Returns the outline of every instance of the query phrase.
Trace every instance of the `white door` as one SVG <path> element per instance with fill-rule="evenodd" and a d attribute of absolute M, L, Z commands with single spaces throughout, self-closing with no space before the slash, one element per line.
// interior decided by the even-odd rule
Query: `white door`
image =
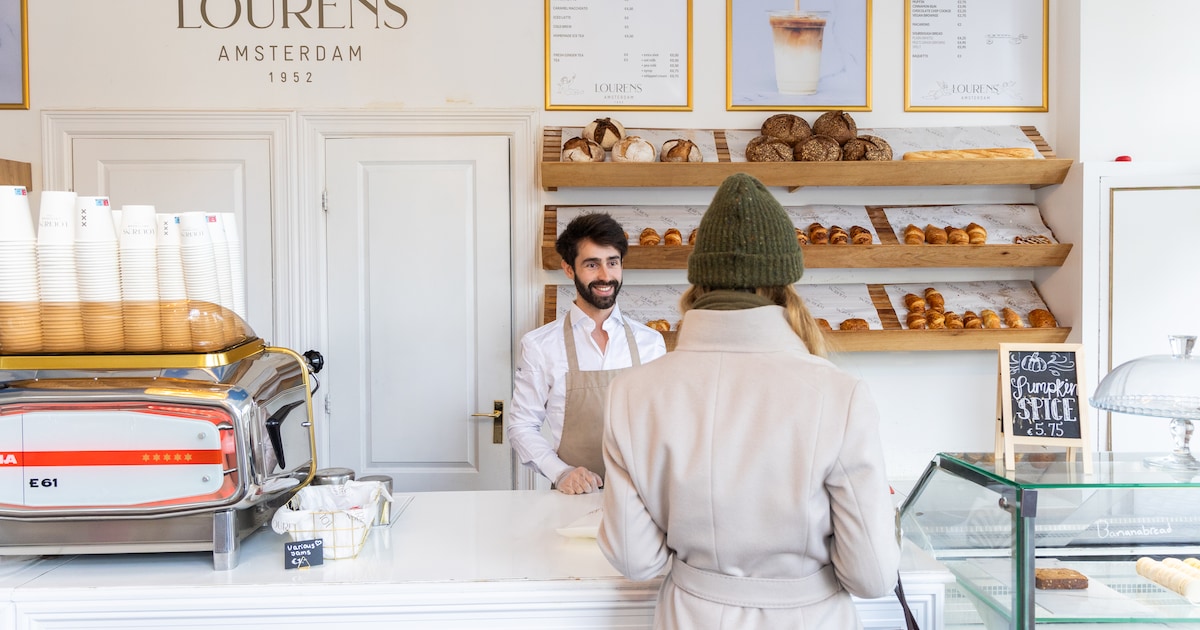
<path fill-rule="evenodd" d="M 328 345 L 323 383 L 328 388 L 327 421 L 331 460 L 321 466 L 347 466 L 360 474 L 391 474 L 399 491 L 501 489 L 513 488 L 512 451 L 507 443 L 494 443 L 493 418 L 472 415 L 492 411 L 495 401 L 506 401 L 511 392 L 511 316 L 509 140 L 498 136 L 411 136 L 328 139 L 325 143 L 327 230 Z"/>

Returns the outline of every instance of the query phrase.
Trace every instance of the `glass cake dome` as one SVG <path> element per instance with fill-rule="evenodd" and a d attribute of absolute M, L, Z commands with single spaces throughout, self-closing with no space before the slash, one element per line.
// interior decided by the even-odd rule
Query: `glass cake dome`
<path fill-rule="evenodd" d="M 1172 454 L 1162 457 L 1149 458 L 1144 462 L 1149 466 L 1168 470 L 1189 471 L 1200 471 L 1200 462 L 1190 452 L 1190 440 L 1193 429 L 1192 420 L 1200 420 L 1200 359 L 1192 354 L 1197 336 L 1170 335 L 1171 354 L 1141 357 L 1119 365 L 1102 379 L 1090 402 L 1093 407 L 1106 411 L 1145 416 L 1171 418 L 1170 431 L 1174 445 Z"/>

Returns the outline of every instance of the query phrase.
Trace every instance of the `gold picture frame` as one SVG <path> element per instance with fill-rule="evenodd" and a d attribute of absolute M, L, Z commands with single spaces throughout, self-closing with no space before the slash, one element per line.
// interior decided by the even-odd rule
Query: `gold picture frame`
<path fill-rule="evenodd" d="M 1011 0 L 1005 3 L 974 3 L 967 5 L 957 0 L 919 0 L 918 12 L 914 15 L 913 0 L 905 0 L 905 45 L 904 110 L 912 112 L 1045 112 L 1049 110 L 1049 0 Z"/>
<path fill-rule="evenodd" d="M 0 109 L 29 109 L 28 44 L 28 0 L 0 0 Z"/>
<path fill-rule="evenodd" d="M 872 0 L 803 0 L 803 10 L 795 0 L 726 0 L 726 110 L 823 110 L 870 111 L 872 107 Z M 791 60 L 791 71 L 779 69 L 788 67 L 776 63 L 777 58 Z M 792 41 L 791 55 L 782 58 L 785 41 Z M 777 54 L 775 40 L 777 35 L 781 46 Z"/>
<path fill-rule="evenodd" d="M 692 111 L 693 0 L 625 0 L 619 3 L 606 0 L 545 0 L 544 56 L 545 110 L 657 110 Z"/>

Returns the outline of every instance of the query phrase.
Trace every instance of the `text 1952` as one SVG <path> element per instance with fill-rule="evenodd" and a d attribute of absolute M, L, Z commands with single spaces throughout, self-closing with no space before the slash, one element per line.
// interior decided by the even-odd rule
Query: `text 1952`
<path fill-rule="evenodd" d="M 301 72 L 295 71 L 291 72 L 281 71 L 279 72 L 273 72 L 269 73 L 269 79 L 271 83 L 313 83 L 313 78 L 312 72 Z"/>

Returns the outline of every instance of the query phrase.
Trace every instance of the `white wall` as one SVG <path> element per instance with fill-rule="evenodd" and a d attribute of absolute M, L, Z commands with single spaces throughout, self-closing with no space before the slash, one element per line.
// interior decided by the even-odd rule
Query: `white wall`
<path fill-rule="evenodd" d="M 190 109 L 371 110 L 517 108 L 540 111 L 543 103 L 543 0 L 392 0 L 407 11 L 409 23 L 402 29 L 304 29 L 296 25 L 257 30 L 242 23 L 227 29 L 179 28 L 179 3 L 162 0 L 29 0 L 31 111 L 0 111 L 0 157 L 33 162 L 36 191 L 42 172 L 40 110 L 105 108 Z M 903 111 L 904 1 L 873 0 L 873 111 L 852 114 L 862 127 L 1015 124 L 1035 125 L 1063 157 L 1107 160 L 1118 153 L 1163 160 L 1182 159 L 1200 136 L 1200 118 L 1195 115 L 1200 44 L 1189 30 L 1200 18 L 1200 4 L 1187 0 L 1145 0 L 1133 6 L 1124 0 L 1053 0 L 1050 113 L 907 113 Z M 987 352 L 867 353 L 839 357 L 840 364 L 868 379 L 883 409 L 889 469 L 894 477 L 914 477 L 937 450 L 990 450 L 995 399 L 995 355 Z M 757 128 L 766 113 L 725 111 L 725 1 L 694 0 L 693 112 L 620 112 L 619 119 L 632 127 Z M 933 190 L 883 189 L 778 190 L 783 203 L 961 203 L 991 201 L 1035 201 L 1035 193 L 1022 187 L 946 188 Z M 220 46 L 289 45 L 362 47 L 362 60 L 345 62 L 220 61 Z M 712 190 L 584 190 L 545 193 L 539 203 L 707 203 Z M 814 282 L 885 282 L 1024 276 L 1029 272 L 954 270 L 847 272 L 817 269 L 805 277 Z M 1080 324 L 1078 260 L 1048 280 L 1058 291 L 1050 304 L 1068 325 Z M 1052 224 L 1075 225 L 1082 215 L 1078 192 L 1058 191 Z M 603 112 L 552 111 L 540 113 L 541 125 L 581 125 Z M 630 282 L 678 282 L 684 272 L 631 273 Z M 272 83 L 269 72 L 312 73 L 313 83 Z M 349 0 L 330 1 L 330 24 L 344 23 Z M 185 26 L 197 25 L 200 0 L 183 0 Z M 208 0 L 215 21 L 225 18 L 236 0 Z M 279 6 L 283 0 L 254 0 L 257 7 Z M 559 282 L 558 276 L 546 272 L 541 281 Z"/>

